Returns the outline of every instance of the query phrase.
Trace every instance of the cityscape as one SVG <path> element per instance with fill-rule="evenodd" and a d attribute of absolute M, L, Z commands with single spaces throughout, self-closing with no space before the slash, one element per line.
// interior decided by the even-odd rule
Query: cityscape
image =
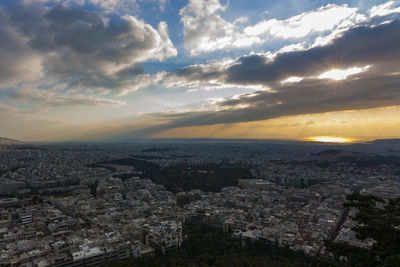
<path fill-rule="evenodd" d="M 375 243 L 373 239 L 359 240 L 352 229 L 357 223 L 352 218 L 356 210 L 343 207 L 347 195 L 354 193 L 375 195 L 385 199 L 399 197 L 400 142 L 392 141 L 348 145 L 322 144 L 310 142 L 284 143 L 253 142 L 245 143 L 218 142 L 188 143 L 67 144 L 28 144 L 9 141 L 0 146 L 0 195 L 1 217 L 0 224 L 1 266 L 70 266 L 97 265 L 103 262 L 132 257 L 151 257 L 157 254 L 166 255 L 172 251 L 177 251 L 185 242 L 185 226 L 207 226 L 228 234 L 244 243 L 260 240 L 271 246 L 287 247 L 295 251 L 303 250 L 306 255 L 323 257 L 328 260 L 334 256 L 326 247 L 326 241 L 345 242 L 358 247 L 369 248 Z M 157 167 L 159 171 L 171 169 L 176 177 L 184 176 L 190 186 L 186 190 L 158 180 Z M 212 190 L 202 191 L 199 187 L 207 190 L 208 176 L 218 181 L 220 171 L 217 167 L 225 168 L 231 177 L 218 187 L 213 185 Z M 232 174 L 228 169 L 234 169 L 240 176 Z M 178 179 L 174 183 L 181 185 Z"/>
<path fill-rule="evenodd" d="M 400 0 L 62 0 L 0 0 L 0 267 L 90 266 L 109 267 L 237 267 L 399 267 L 400 260 Z"/>

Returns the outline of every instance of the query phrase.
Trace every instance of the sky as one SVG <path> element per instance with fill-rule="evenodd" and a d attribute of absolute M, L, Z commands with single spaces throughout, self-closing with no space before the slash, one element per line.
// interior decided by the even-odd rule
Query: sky
<path fill-rule="evenodd" d="M 367 140 L 383 138 L 400 138 L 400 1 L 349 0 L 343 1 L 292 0 L 284 1 L 246 0 L 0 0 L 0 136 L 28 141 L 107 140 L 126 140 L 138 138 L 239 138 L 303 140 L 318 136 L 342 137 L 351 140 Z"/>

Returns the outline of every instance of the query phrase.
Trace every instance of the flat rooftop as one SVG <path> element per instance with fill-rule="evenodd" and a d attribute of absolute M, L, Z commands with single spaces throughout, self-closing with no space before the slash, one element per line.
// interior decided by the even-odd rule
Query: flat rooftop
<path fill-rule="evenodd" d="M 9 203 L 18 202 L 18 198 L 2 198 L 4 199 L 0 199 L 0 204 L 5 203 Z"/>
<path fill-rule="evenodd" d="M 276 184 L 272 182 L 267 180 L 261 179 L 241 179 L 240 178 L 239 183 L 256 184 Z"/>

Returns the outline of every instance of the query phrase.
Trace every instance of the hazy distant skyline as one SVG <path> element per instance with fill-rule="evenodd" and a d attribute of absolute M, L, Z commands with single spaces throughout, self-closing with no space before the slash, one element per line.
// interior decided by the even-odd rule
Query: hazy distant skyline
<path fill-rule="evenodd" d="M 302 139 L 314 136 L 340 136 L 358 139 L 395 138 L 400 136 L 400 1 L 307 1 L 303 0 L 281 1 L 198 0 L 184 1 L 162 0 L 20 0 L 2 0 L 0 6 L 0 136 L 30 141 L 121 139 L 144 137 L 171 138 L 223 138 Z"/>

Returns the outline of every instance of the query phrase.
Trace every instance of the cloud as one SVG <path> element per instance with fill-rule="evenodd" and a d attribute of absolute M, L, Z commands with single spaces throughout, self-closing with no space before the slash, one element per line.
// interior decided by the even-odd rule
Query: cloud
<path fill-rule="evenodd" d="M 268 32 L 272 37 L 289 38 L 298 38 L 303 37 L 311 33 L 328 31 L 332 31 L 343 28 L 346 29 L 349 27 L 366 20 L 366 17 L 362 14 L 357 14 L 358 8 L 351 8 L 346 5 L 339 6 L 334 4 L 328 4 L 327 6 L 323 6 L 318 9 L 303 13 L 285 20 L 270 20 L 261 22 L 254 26 L 246 29 L 248 31 L 261 31 Z M 314 22 L 318 21 L 318 23 Z"/>
<path fill-rule="evenodd" d="M 231 66 L 227 71 L 227 82 L 242 84 L 271 84 L 288 78 L 294 76 L 300 77 L 317 75 L 326 70 L 337 68 L 346 68 L 355 66 L 395 64 L 400 50 L 400 22 L 397 20 L 392 23 L 373 27 L 365 26 L 352 29 L 343 34 L 343 36 L 334 40 L 331 44 L 321 47 L 315 47 L 307 50 L 284 53 L 276 56 L 273 60 L 261 55 L 253 55 L 240 58 L 237 63 Z"/>
<path fill-rule="evenodd" d="M 362 26 L 349 30 L 339 38 L 334 39 L 331 44 L 323 47 L 314 47 L 307 50 L 283 53 L 277 55 L 271 59 L 261 55 L 244 56 L 233 63 L 226 64 L 219 68 L 208 66 L 201 66 L 195 65 L 189 68 L 185 68 L 173 74 L 175 78 L 181 75 L 189 80 L 201 82 L 215 81 L 221 84 L 225 83 L 238 86 L 247 85 L 257 85 L 270 86 L 270 90 L 262 90 L 233 97 L 229 99 L 214 101 L 208 110 L 201 110 L 183 113 L 168 114 L 164 116 L 170 123 L 151 129 L 145 133 L 180 127 L 254 121 L 270 119 L 285 116 L 331 112 L 335 111 L 365 109 L 399 105 L 400 97 L 400 68 L 398 61 L 400 54 L 400 21 L 396 20 L 390 23 L 368 26 Z M 350 69 L 351 73 L 346 73 L 346 78 L 340 81 L 318 76 L 331 69 Z M 291 83 L 280 83 L 284 80 L 291 77 L 302 77 Z M 357 66 L 360 71 L 354 71 Z M 364 67 L 369 64 L 369 68 Z"/>
<path fill-rule="evenodd" d="M 143 73 L 140 63 L 148 61 L 162 61 L 166 58 L 177 56 L 177 51 L 169 38 L 166 22 L 160 22 L 157 29 L 137 18 L 127 15 L 120 17 L 108 17 L 92 11 L 87 11 L 78 7 L 69 8 L 59 5 L 49 8 L 44 6 L 31 4 L 21 4 L 1 10 L 0 19 L 3 23 L 0 34 L 5 36 L 1 45 L 2 51 L 15 53 L 0 62 L 0 69 L 7 69 L 10 65 L 14 67 L 15 76 L 23 70 L 27 59 L 31 57 L 36 60 L 35 70 L 36 78 L 39 78 L 39 74 L 59 80 L 68 84 L 72 87 L 82 89 L 101 89 L 128 90 L 135 77 Z M 6 82 L 11 79 L 0 76 L 0 82 Z M 27 80 L 20 75 L 20 82 Z"/>
<path fill-rule="evenodd" d="M 220 4 L 219 0 L 190 0 L 187 6 L 181 9 L 180 13 L 182 22 L 184 26 L 185 48 L 194 56 L 205 53 L 226 49 L 234 49 L 264 44 L 273 38 L 288 39 L 297 39 L 305 37 L 312 34 L 318 33 L 325 36 L 327 32 L 333 32 L 337 34 L 359 23 L 367 20 L 366 16 L 357 12 L 358 8 L 352 8 L 347 5 L 341 5 L 329 4 L 320 8 L 302 13 L 284 20 L 275 19 L 263 20 L 258 22 L 254 25 L 245 27 L 238 25 L 247 22 L 247 18 L 238 18 L 233 23 L 223 19 L 219 13 L 225 12 L 228 7 Z"/>
<path fill-rule="evenodd" d="M 3 104 L 1 102 L 0 104 L 0 118 L 7 117 L 8 117 L 10 113 L 11 114 L 17 112 L 17 109 L 11 107 Z"/>
<path fill-rule="evenodd" d="M 125 104 L 125 102 L 99 97 L 90 96 L 82 94 L 70 94 L 53 92 L 48 90 L 26 89 L 18 89 L 16 90 L 8 91 L 4 94 L 8 97 L 9 101 L 13 101 L 19 103 L 26 103 L 35 104 L 41 107 L 54 107 L 77 106 L 120 106 Z"/>
<path fill-rule="evenodd" d="M 0 86 L 9 86 L 22 80 L 27 80 L 27 81 L 35 79 L 40 76 L 41 63 L 39 58 L 26 43 L 23 37 L 16 32 L 7 24 L 5 10 L 0 9 L 0 51 Z"/>
<path fill-rule="evenodd" d="M 222 60 L 216 61 L 211 61 L 206 64 L 202 64 L 192 65 L 186 67 L 178 70 L 172 73 L 164 73 L 162 80 L 163 85 L 168 88 L 173 87 L 183 88 L 190 89 L 197 89 L 199 88 L 206 89 L 209 87 L 213 88 L 222 87 L 226 85 L 224 81 L 220 77 L 224 75 L 223 73 L 229 63 L 230 65 L 231 60 L 226 61 Z"/>
<path fill-rule="evenodd" d="M 167 88 L 181 88 L 189 90 L 203 90 L 238 87 L 245 87 L 261 90 L 274 90 L 283 82 L 298 82 L 305 78 L 324 76 L 327 71 L 329 75 L 336 69 L 335 73 L 341 73 L 344 78 L 352 74 L 364 71 L 370 66 L 376 71 L 384 72 L 390 70 L 392 64 L 396 69 L 397 63 L 397 54 L 400 48 L 399 29 L 399 21 L 395 20 L 390 23 L 380 24 L 368 24 L 350 29 L 342 33 L 325 45 L 313 46 L 306 48 L 299 44 L 294 45 L 292 49 L 283 48 L 275 52 L 253 53 L 234 59 L 229 58 L 209 61 L 208 63 L 191 65 L 169 73 L 160 71 L 155 77 L 149 78 L 155 81 L 150 84 L 158 84 Z"/>
<path fill-rule="evenodd" d="M 391 14 L 400 13 L 400 7 L 394 7 L 395 2 L 393 1 L 388 1 L 388 2 L 378 5 L 372 7 L 369 12 L 371 17 L 382 16 L 386 16 Z"/>
<path fill-rule="evenodd" d="M 73 2 L 77 3 L 86 4 L 88 3 L 99 7 L 107 12 L 117 12 L 115 11 L 123 12 L 127 12 L 139 7 L 137 1 L 133 0 L 85 0 L 87 1 L 82 0 L 78 0 Z"/>
<path fill-rule="evenodd" d="M 241 17 L 232 22 L 227 21 L 222 18 L 219 13 L 225 11 L 229 6 L 220 4 L 219 0 L 190 0 L 187 6 L 186 6 L 180 10 L 181 20 L 184 26 L 184 46 L 189 51 L 191 56 L 196 56 L 200 54 L 226 49 L 234 49 L 248 47 L 264 43 L 266 39 L 255 36 L 248 35 L 241 30 L 242 26 L 240 25 L 247 22 L 249 18 Z"/>
<path fill-rule="evenodd" d="M 330 80 L 321 80 L 313 79 L 306 81 L 297 83 L 293 85 L 276 88 L 276 92 L 259 92 L 256 96 L 248 98 L 242 98 L 235 100 L 230 100 L 220 103 L 220 105 L 231 107 L 239 105 L 246 105 L 250 108 L 238 110 L 229 110 L 224 113 L 214 116 L 213 120 L 217 121 L 222 118 L 225 121 L 247 121 L 274 118 L 289 115 L 293 115 L 313 113 L 320 113 L 333 111 L 346 110 L 361 109 L 396 105 L 400 99 L 400 93 L 397 89 L 400 84 L 400 75 L 372 75 L 368 73 L 347 81 L 343 82 L 339 85 L 335 82 Z"/>
<path fill-rule="evenodd" d="M 146 7 L 142 4 L 150 3 L 157 4 L 160 11 L 164 11 L 166 6 L 168 2 L 167 0 L 61 0 L 22 0 L 27 4 L 32 1 L 50 4 L 60 4 L 67 8 L 75 6 L 88 6 L 96 9 L 108 14 L 119 14 L 123 15 L 130 14 L 139 14 Z"/>
<path fill-rule="evenodd" d="M 251 97 L 243 96 L 237 99 L 232 99 L 217 102 L 220 109 L 194 112 L 180 114 L 176 114 L 177 118 L 173 119 L 167 124 L 154 129 L 161 131 L 162 130 L 180 127 L 254 121 L 270 119 L 285 116 L 319 113 L 346 110 L 363 109 L 398 105 L 400 98 L 400 93 L 398 90 L 400 83 L 400 76 L 383 75 L 381 76 L 359 77 L 350 81 L 346 81 L 338 86 L 337 82 L 333 82 L 329 80 L 319 80 L 315 79 L 304 82 L 299 82 L 294 85 L 277 88 L 276 92 L 263 91 L 255 93 Z M 385 88 L 378 91 L 377 88 Z"/>
<path fill-rule="evenodd" d="M 129 14 L 136 13 L 140 10 L 143 9 L 142 4 L 144 3 L 153 2 L 158 5 L 158 9 L 161 11 L 164 11 L 168 2 L 167 0 L 85 0 L 70 0 L 71 2 L 80 3 L 81 5 L 89 3 L 98 7 L 109 13 L 118 13 Z"/>
<path fill-rule="evenodd" d="M 197 55 L 201 53 L 225 48 L 228 44 L 232 42 L 232 37 L 228 37 L 234 33 L 234 25 L 222 19 L 218 12 L 221 11 L 225 11 L 227 7 L 220 4 L 218 0 L 190 0 L 187 6 L 186 6 L 180 10 L 181 20 L 184 26 L 184 37 L 185 39 L 184 44 L 185 48 L 189 50 L 191 55 Z"/>
<path fill-rule="evenodd" d="M 250 36 L 258 36 L 266 33 L 271 37 L 275 37 L 287 39 L 288 38 L 300 38 L 314 32 L 332 31 L 333 29 L 351 26 L 365 20 L 365 16 L 357 13 L 357 8 L 351 8 L 346 5 L 339 6 L 334 4 L 329 4 L 315 10 L 309 11 L 284 20 L 271 19 L 262 21 L 253 26 L 245 27 L 244 32 Z"/>
<path fill-rule="evenodd" d="M 345 69 L 364 71 L 367 65 L 373 65 L 374 71 L 383 71 L 390 66 L 397 67 L 397 59 L 400 48 L 400 39 L 398 35 L 400 31 L 399 20 L 380 25 L 366 25 L 353 28 L 343 33 L 324 46 L 318 46 L 288 51 L 284 48 L 274 53 L 251 54 L 234 59 L 215 60 L 204 64 L 191 65 L 170 73 L 164 73 L 157 78 L 167 87 L 185 87 L 189 89 L 198 88 L 236 86 L 260 86 L 266 88 L 274 88 L 289 78 L 289 82 L 297 81 L 309 77 L 316 77 L 334 69 Z"/>

